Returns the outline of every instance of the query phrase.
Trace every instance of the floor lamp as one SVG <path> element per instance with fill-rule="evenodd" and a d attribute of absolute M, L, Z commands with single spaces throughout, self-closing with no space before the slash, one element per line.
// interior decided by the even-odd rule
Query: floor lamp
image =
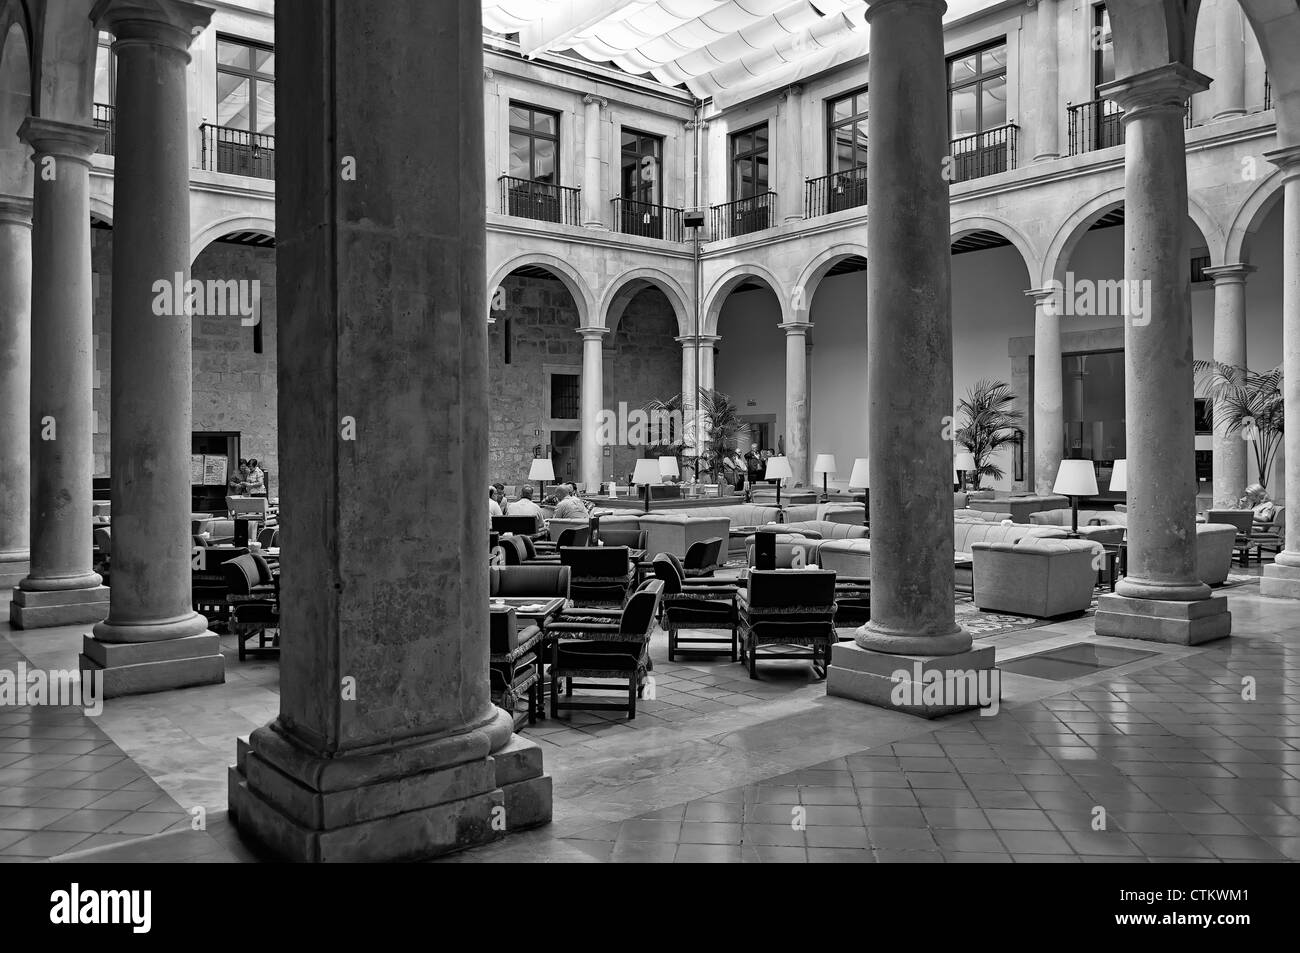
<path fill-rule="evenodd" d="M 864 526 L 869 526 L 869 471 L 868 458 L 855 458 L 849 481 L 849 490 L 864 489 Z"/>
<path fill-rule="evenodd" d="M 1079 538 L 1078 527 L 1078 505 L 1080 496 L 1095 496 L 1098 492 L 1094 465 L 1092 460 L 1076 459 L 1067 459 L 1061 461 L 1053 493 L 1070 496 L 1072 508 L 1072 530 L 1069 538 Z"/>
<path fill-rule="evenodd" d="M 644 512 L 650 513 L 651 486 L 660 483 L 662 479 L 659 460 L 650 458 L 641 458 L 636 461 L 633 477 L 633 484 L 644 486 L 645 497 Z"/>
<path fill-rule="evenodd" d="M 777 494 L 778 522 L 784 522 L 784 513 L 781 507 L 781 480 L 793 477 L 793 473 L 787 457 L 783 456 L 773 456 L 767 460 L 764 479 L 777 481 Z"/>
<path fill-rule="evenodd" d="M 529 481 L 538 481 L 539 493 L 538 498 L 539 502 L 545 497 L 544 486 L 544 481 L 554 481 L 555 477 L 552 462 L 549 458 L 536 458 L 532 460 L 528 477 Z"/>
<path fill-rule="evenodd" d="M 837 466 L 835 458 L 833 454 L 818 454 L 816 457 L 813 472 L 823 474 L 823 489 L 822 502 L 826 502 L 829 498 L 828 491 L 828 476 L 837 473 Z"/>

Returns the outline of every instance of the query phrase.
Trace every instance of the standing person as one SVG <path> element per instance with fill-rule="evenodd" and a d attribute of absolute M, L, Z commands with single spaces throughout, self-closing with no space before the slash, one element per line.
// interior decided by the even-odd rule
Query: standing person
<path fill-rule="evenodd" d="M 243 495 L 246 491 L 249 474 L 248 461 L 244 459 L 239 459 L 237 471 L 231 475 L 228 481 L 228 492 L 232 495 Z"/>
<path fill-rule="evenodd" d="M 751 443 L 749 451 L 744 456 L 748 481 L 751 485 L 761 480 L 765 468 L 757 443 Z"/>
<path fill-rule="evenodd" d="M 256 458 L 250 458 L 248 462 L 247 492 L 253 496 L 266 496 L 265 473 L 260 467 Z"/>

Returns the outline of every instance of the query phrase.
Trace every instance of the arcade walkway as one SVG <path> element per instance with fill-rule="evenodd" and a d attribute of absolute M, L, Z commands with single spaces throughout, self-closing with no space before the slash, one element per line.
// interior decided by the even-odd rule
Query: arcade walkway
<path fill-rule="evenodd" d="M 542 744 L 555 785 L 555 823 L 446 861 L 620 862 L 625 861 L 1115 861 L 1300 859 L 1300 699 L 1296 695 L 1300 622 L 1292 603 L 1261 597 L 1253 579 L 1226 591 L 1235 620 L 1233 638 L 1193 648 L 1097 638 L 1090 618 L 992 635 L 1000 663 L 1081 641 L 1154 653 L 1118 667 L 1060 680 L 1003 673 L 1003 709 L 997 716 L 959 715 L 936 723 L 827 696 L 799 664 L 769 666 L 758 683 L 727 661 L 667 664 L 662 632 L 654 641 L 656 700 L 645 702 L 633 725 L 589 714 L 524 731 Z M 88 719 L 75 709 L 6 709 L 0 716 L 0 861 L 256 860 L 224 820 L 226 765 L 233 759 L 235 738 L 274 717 L 279 703 L 277 662 L 236 662 L 227 644 L 227 684 L 111 700 L 102 716 Z M 17 632 L 0 623 L 0 667 L 73 668 L 81 628 Z M 1246 678 L 1255 679 L 1255 701 L 1241 699 Z M 1098 807 L 1105 810 L 1105 831 L 1093 830 Z M 207 830 L 193 831 L 198 807 Z"/>

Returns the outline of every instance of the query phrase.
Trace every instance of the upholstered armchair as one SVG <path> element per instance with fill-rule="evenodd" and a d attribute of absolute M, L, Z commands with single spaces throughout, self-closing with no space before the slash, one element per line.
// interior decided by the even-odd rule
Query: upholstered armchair
<path fill-rule="evenodd" d="M 711 576 L 719 566 L 719 559 L 724 540 L 718 536 L 691 543 L 682 564 L 686 578 L 698 578 Z"/>
<path fill-rule="evenodd" d="M 517 728 L 526 716 L 528 724 L 533 724 L 541 710 L 540 688 L 541 682 L 541 655 L 543 648 L 542 630 L 534 623 L 519 627 L 515 608 L 490 609 L 490 656 L 489 673 L 492 702 L 511 714 Z M 527 697 L 527 709 L 525 715 L 516 711 L 520 697 Z"/>
<path fill-rule="evenodd" d="M 559 549 L 567 547 L 585 547 L 589 545 L 590 537 L 590 525 L 581 525 L 562 530 L 559 534 L 557 542 L 527 540 L 535 550 L 535 557 L 544 559 L 549 557 L 558 556 Z"/>
<path fill-rule="evenodd" d="M 678 652 L 718 654 L 720 645 L 729 644 L 731 662 L 738 658 L 738 636 L 736 602 L 736 583 L 709 579 L 710 585 L 686 585 L 674 560 L 662 552 L 653 559 L 654 576 L 663 583 L 662 613 L 668 634 L 668 660 L 673 662 Z M 716 636 L 681 636 L 680 629 L 697 630 L 722 630 L 728 633 L 726 639 Z M 700 648 L 683 646 L 709 646 Z"/>
<path fill-rule="evenodd" d="M 229 591 L 228 582 L 224 569 L 224 563 L 249 554 L 247 548 L 212 548 L 196 545 L 192 550 L 193 556 L 191 578 L 193 608 L 213 623 L 226 622 L 230 614 L 230 604 L 227 599 Z"/>
<path fill-rule="evenodd" d="M 1254 520 L 1250 535 L 1251 539 L 1256 543 L 1261 554 L 1266 550 L 1272 551 L 1275 555 L 1283 550 L 1285 542 L 1285 506 L 1276 506 L 1272 517 L 1269 521 Z"/>
<path fill-rule="evenodd" d="M 605 546 L 623 546 L 647 554 L 647 546 L 648 532 L 636 529 L 634 523 L 631 529 L 622 524 L 614 524 L 616 528 L 606 529 L 603 520 L 599 533 L 599 544 Z M 634 584 L 638 585 L 650 570 L 651 564 L 646 554 L 635 563 Z"/>
<path fill-rule="evenodd" d="M 649 665 L 649 643 L 664 584 L 656 579 L 647 581 L 632 596 L 621 610 L 567 609 L 546 627 L 551 644 L 551 715 L 556 718 L 560 710 L 626 710 L 629 719 L 635 718 L 637 698 L 642 694 Z M 611 685 L 574 682 L 575 678 L 610 679 L 627 682 L 627 702 L 571 701 L 574 689 L 610 690 Z M 565 683 L 565 703 L 559 701 L 559 686 L 562 679 Z"/>
<path fill-rule="evenodd" d="M 537 517 L 529 516 L 506 516 L 491 516 L 490 530 L 503 534 L 507 533 L 534 536 L 538 534 L 541 528 Z"/>
<path fill-rule="evenodd" d="M 238 660 L 244 661 L 247 655 L 278 657 L 280 652 L 279 639 L 278 590 L 268 564 L 263 558 L 255 554 L 246 554 L 226 561 L 222 566 L 226 589 L 225 599 L 229 606 L 228 629 L 237 639 Z M 257 638 L 257 646 L 247 647 L 248 641 Z M 267 630 L 274 628 L 275 636 L 267 636 Z"/>
<path fill-rule="evenodd" d="M 776 569 L 802 568 L 807 565 L 817 565 L 820 546 L 820 540 L 797 533 L 778 533 L 776 543 Z M 756 536 L 749 536 L 746 540 L 746 565 L 752 567 L 756 565 Z"/>
<path fill-rule="evenodd" d="M 535 564 L 531 565 L 509 565 L 502 567 L 489 567 L 489 584 L 490 596 L 499 598 L 522 597 L 569 598 L 571 571 L 568 566 Z"/>
<path fill-rule="evenodd" d="M 570 597 L 575 606 L 601 608 L 622 608 L 633 582 L 634 572 L 630 564 L 628 547 L 620 546 L 561 547 L 559 554 L 561 564 L 571 569 Z"/>
<path fill-rule="evenodd" d="M 828 570 L 750 570 L 745 587 L 737 592 L 737 606 L 742 658 L 748 665 L 750 678 L 757 678 L 756 665 L 759 647 L 786 647 L 786 651 L 765 650 L 762 659 L 802 659 L 810 661 L 818 678 L 824 678 L 832 647 L 837 641 L 834 625 L 836 573 Z"/>

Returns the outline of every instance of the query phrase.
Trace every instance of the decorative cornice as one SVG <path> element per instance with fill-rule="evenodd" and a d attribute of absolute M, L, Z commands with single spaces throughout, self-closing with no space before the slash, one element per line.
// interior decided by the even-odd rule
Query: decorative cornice
<path fill-rule="evenodd" d="M 23 226 L 30 228 L 32 223 L 33 200 L 28 198 L 9 196 L 0 196 L 0 224 Z"/>
<path fill-rule="evenodd" d="M 1059 293 L 1059 289 L 1047 288 L 1038 288 L 1036 289 L 1030 289 L 1023 292 L 1026 296 L 1033 298 L 1036 304 L 1041 304 L 1053 298 Z"/>

